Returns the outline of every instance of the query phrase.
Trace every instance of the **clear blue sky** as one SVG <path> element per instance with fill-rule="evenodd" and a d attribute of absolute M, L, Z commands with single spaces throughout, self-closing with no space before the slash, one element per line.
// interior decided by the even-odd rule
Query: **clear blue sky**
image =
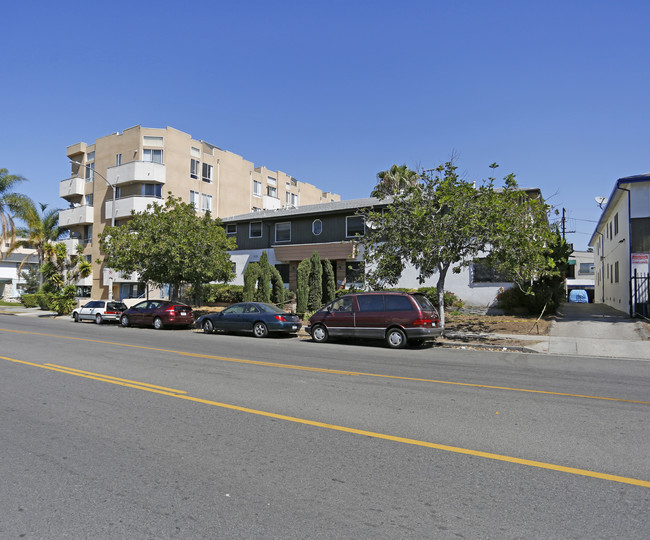
<path fill-rule="evenodd" d="M 0 166 L 30 179 L 21 189 L 37 201 L 63 206 L 57 194 L 59 181 L 70 176 L 65 147 L 80 141 L 91 143 L 99 137 L 139 124 L 149 127 L 172 126 L 270 168 L 278 169 L 349 199 L 368 196 L 376 181 L 376 173 L 396 163 L 432 168 L 457 152 L 459 169 L 468 180 L 488 177 L 490 162 L 500 163 L 499 177 L 514 171 L 521 186 L 539 187 L 552 205 L 566 209 L 576 249 L 585 249 L 600 212 L 593 197 L 609 196 L 616 178 L 650 172 L 650 1 L 499 1 L 273 1 L 167 1 L 59 2 L 27 0 L 2 4 L 3 37 L 0 49 Z"/>

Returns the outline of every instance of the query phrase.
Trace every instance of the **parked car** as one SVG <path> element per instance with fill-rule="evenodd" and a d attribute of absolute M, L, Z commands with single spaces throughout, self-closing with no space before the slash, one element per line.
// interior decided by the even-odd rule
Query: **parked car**
<path fill-rule="evenodd" d="M 123 311 L 127 309 L 127 306 L 121 302 L 102 300 L 98 300 L 88 302 L 82 306 L 73 310 L 71 316 L 75 322 L 80 322 L 84 320 L 90 320 L 94 321 L 98 324 L 108 321 L 116 322 L 119 321 Z"/>
<path fill-rule="evenodd" d="M 397 349 L 404 347 L 409 343 L 418 344 L 433 340 L 442 334 L 438 311 L 426 296 L 416 293 L 376 292 L 369 292 L 345 295 L 329 303 L 311 316 L 306 330 L 317 343 L 324 343 L 330 338 L 356 338 L 383 339 L 389 347 Z"/>
<path fill-rule="evenodd" d="M 297 333 L 302 324 L 298 316 L 292 313 L 288 313 L 274 305 L 257 302 L 243 302 L 232 305 L 220 312 L 203 315 L 196 322 L 196 327 L 202 329 L 205 333 L 209 334 L 218 330 L 228 332 L 252 332 L 255 337 L 263 338 L 272 333 Z"/>
<path fill-rule="evenodd" d="M 569 294 L 569 303 L 589 303 L 588 295 L 587 291 L 583 289 L 572 289 Z"/>
<path fill-rule="evenodd" d="M 161 329 L 166 326 L 182 326 L 189 327 L 194 324 L 193 309 L 188 305 L 175 302 L 160 300 L 147 300 L 136 304 L 122 313 L 120 320 L 122 326 L 127 327 L 131 325 L 152 326 L 156 329 Z"/>

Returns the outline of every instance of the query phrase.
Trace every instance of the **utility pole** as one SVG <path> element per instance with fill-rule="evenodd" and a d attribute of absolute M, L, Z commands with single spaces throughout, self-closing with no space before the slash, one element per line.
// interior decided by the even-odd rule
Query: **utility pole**
<path fill-rule="evenodd" d="M 565 213 L 566 211 L 564 207 L 562 210 L 562 219 L 561 221 L 562 237 L 564 241 L 566 238 L 566 220 Z"/>

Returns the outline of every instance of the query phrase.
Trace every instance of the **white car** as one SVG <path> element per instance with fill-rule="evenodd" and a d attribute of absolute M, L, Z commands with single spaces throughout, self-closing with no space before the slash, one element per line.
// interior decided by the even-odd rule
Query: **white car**
<path fill-rule="evenodd" d="M 124 303 L 120 302 L 101 300 L 87 302 L 83 307 L 74 309 L 71 315 L 75 322 L 80 322 L 84 320 L 89 320 L 94 321 L 98 324 L 107 321 L 111 321 L 115 322 L 119 321 L 121 314 L 127 307 Z"/>

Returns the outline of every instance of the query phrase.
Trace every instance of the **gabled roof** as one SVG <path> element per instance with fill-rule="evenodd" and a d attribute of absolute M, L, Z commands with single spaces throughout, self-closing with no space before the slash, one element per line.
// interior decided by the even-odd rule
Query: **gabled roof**
<path fill-rule="evenodd" d="M 310 205 L 303 206 L 296 208 L 284 208 L 276 210 L 265 210 L 224 218 L 221 219 L 225 223 L 244 221 L 303 216 L 339 212 L 351 211 L 374 206 L 384 206 L 390 203 L 390 199 L 381 199 L 372 197 L 366 198 L 348 200 Z"/>

